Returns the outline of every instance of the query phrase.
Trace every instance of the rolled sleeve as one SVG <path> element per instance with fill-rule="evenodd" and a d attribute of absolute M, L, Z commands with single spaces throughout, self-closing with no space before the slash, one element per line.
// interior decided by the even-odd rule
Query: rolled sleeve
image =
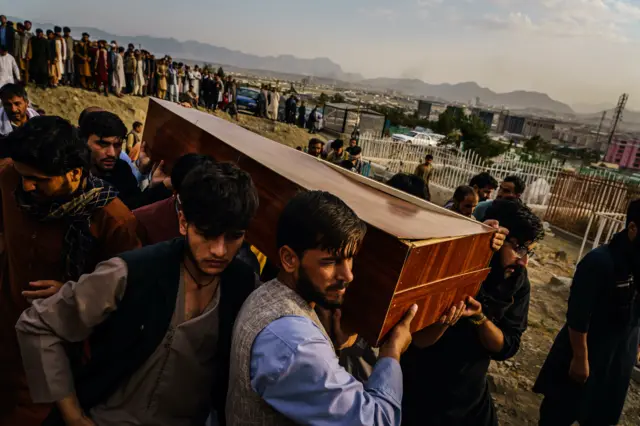
<path fill-rule="evenodd" d="M 399 425 L 401 420 L 402 372 L 398 362 L 390 358 L 383 358 L 378 361 L 367 384 L 363 385 L 340 366 L 332 346 L 319 329 L 310 319 L 299 317 L 283 317 L 273 322 L 258 335 L 252 348 L 251 369 L 251 381 L 253 389 L 273 408 L 295 422 L 310 425 Z"/>
<path fill-rule="evenodd" d="M 78 282 L 68 282 L 54 295 L 48 298 L 35 300 L 30 308 L 24 311 L 16 325 L 17 335 L 32 399 L 37 403 L 55 402 L 71 394 L 74 390 L 72 373 L 64 346 L 64 342 L 80 342 L 89 337 L 94 327 L 102 322 L 115 310 L 125 291 L 127 270 L 126 264 L 121 258 L 114 258 L 99 264 L 93 273 L 81 276 Z"/>

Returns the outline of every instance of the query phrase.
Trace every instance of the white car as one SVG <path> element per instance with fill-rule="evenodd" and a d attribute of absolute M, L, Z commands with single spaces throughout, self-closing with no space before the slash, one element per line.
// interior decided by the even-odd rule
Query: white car
<path fill-rule="evenodd" d="M 416 145 L 420 145 L 437 146 L 438 142 L 444 136 L 433 133 L 428 133 L 422 132 L 412 131 L 407 134 L 393 134 L 392 137 L 393 141 L 398 142 L 410 143 Z"/>

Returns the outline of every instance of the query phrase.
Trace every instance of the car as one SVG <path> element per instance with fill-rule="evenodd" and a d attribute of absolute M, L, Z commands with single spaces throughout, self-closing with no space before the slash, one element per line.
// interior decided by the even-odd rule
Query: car
<path fill-rule="evenodd" d="M 443 138 L 443 136 L 434 133 L 430 133 L 414 131 L 411 131 L 407 134 L 393 134 L 392 138 L 394 142 L 399 142 L 408 143 L 416 145 L 420 145 L 437 146 L 439 140 Z"/>
<path fill-rule="evenodd" d="M 241 87 L 237 89 L 236 98 L 238 111 L 248 112 L 253 114 L 257 114 L 257 101 L 260 93 L 259 90 L 247 87 Z"/>

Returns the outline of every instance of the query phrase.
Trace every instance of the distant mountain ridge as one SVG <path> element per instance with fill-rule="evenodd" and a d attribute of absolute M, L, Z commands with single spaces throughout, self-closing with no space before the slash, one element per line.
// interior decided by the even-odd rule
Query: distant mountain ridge
<path fill-rule="evenodd" d="M 377 78 L 365 80 L 361 74 L 345 72 L 340 65 L 327 58 L 298 58 L 292 55 L 264 56 L 254 55 L 192 40 L 180 41 L 174 38 L 165 38 L 149 36 L 125 36 L 115 35 L 96 28 L 84 27 L 71 27 L 73 36 L 78 37 L 83 32 L 89 33 L 93 39 L 115 40 L 122 45 L 132 43 L 154 53 L 162 55 L 167 54 L 175 58 L 231 66 L 243 69 L 269 71 L 288 74 L 307 75 L 328 79 L 374 89 L 389 89 L 399 91 L 408 95 L 440 98 L 447 101 L 469 102 L 479 96 L 481 103 L 516 110 L 521 109 L 544 110 L 559 114 L 574 114 L 571 106 L 550 98 L 547 94 L 530 91 L 514 91 L 506 93 L 497 93 L 474 82 L 466 82 L 454 84 L 430 84 L 417 79 Z M 42 24 L 34 23 L 34 28 L 53 29 L 53 24 Z M 8 18 L 15 22 L 20 18 Z"/>
<path fill-rule="evenodd" d="M 521 109 L 532 108 L 550 111 L 561 114 L 573 114 L 574 112 L 569 105 L 553 99 L 544 93 L 528 91 L 515 91 L 504 93 L 497 93 L 474 82 L 466 82 L 454 84 L 430 84 L 418 79 L 375 78 L 361 81 L 359 84 L 380 89 L 386 88 L 416 95 L 441 98 L 451 101 L 468 102 L 479 97 L 482 104 L 498 106 L 514 109 Z"/>

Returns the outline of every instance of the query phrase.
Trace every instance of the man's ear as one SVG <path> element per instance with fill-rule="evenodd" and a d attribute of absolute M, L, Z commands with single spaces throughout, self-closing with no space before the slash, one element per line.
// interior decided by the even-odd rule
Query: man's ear
<path fill-rule="evenodd" d="M 279 255 L 281 264 L 283 269 L 288 273 L 292 273 L 296 271 L 299 267 L 301 261 L 295 251 L 289 247 L 285 245 L 279 249 Z"/>
<path fill-rule="evenodd" d="M 67 173 L 67 174 L 71 182 L 78 182 L 81 180 L 82 176 L 83 173 L 81 168 L 75 168 L 71 170 Z"/>
<path fill-rule="evenodd" d="M 179 210 L 178 213 L 179 229 L 180 233 L 183 237 L 187 235 L 187 221 L 184 214 L 182 210 Z"/>

